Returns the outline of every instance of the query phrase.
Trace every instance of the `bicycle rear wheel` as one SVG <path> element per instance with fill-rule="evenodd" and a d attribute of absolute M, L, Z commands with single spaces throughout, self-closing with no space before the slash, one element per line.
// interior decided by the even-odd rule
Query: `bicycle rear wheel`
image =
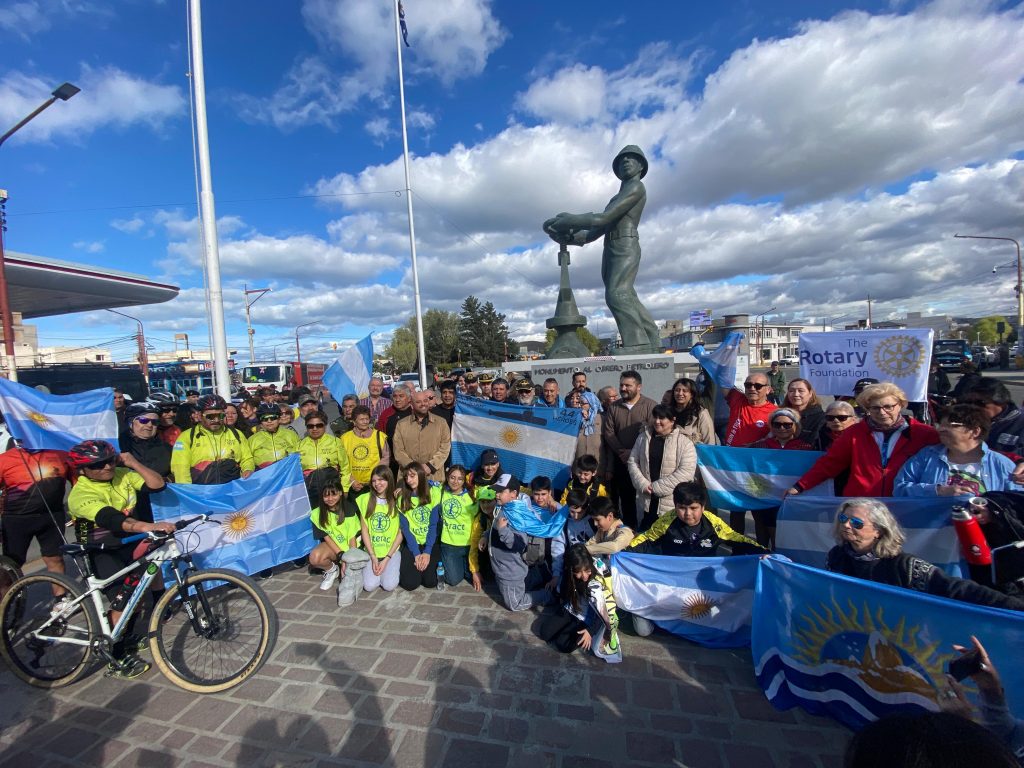
<path fill-rule="evenodd" d="M 234 687 L 255 673 L 269 656 L 278 635 L 278 618 L 265 593 L 250 579 L 241 573 L 224 570 L 202 570 L 189 573 L 185 580 L 189 593 L 186 606 L 194 613 L 197 630 L 176 587 L 169 588 L 155 606 L 150 624 L 150 646 L 158 668 L 175 684 L 192 692 L 213 693 Z"/>
<path fill-rule="evenodd" d="M 0 601 L 14 583 L 23 576 L 22 570 L 13 559 L 5 555 L 0 555 Z"/>
<path fill-rule="evenodd" d="M 15 583 L 0 602 L 0 652 L 18 677 L 29 684 L 46 689 L 65 686 L 79 679 L 85 672 L 92 653 L 91 640 L 98 632 L 98 621 L 90 602 L 83 600 L 53 620 L 54 600 L 54 586 L 62 590 L 72 601 L 82 595 L 81 589 L 67 577 L 49 573 L 42 573 L 24 577 Z"/>

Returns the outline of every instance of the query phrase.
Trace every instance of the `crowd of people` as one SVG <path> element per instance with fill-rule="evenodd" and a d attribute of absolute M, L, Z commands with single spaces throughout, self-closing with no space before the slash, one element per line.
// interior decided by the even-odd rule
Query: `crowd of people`
<path fill-rule="evenodd" d="M 807 379 L 785 380 L 775 365 L 767 372 L 751 372 L 740 388 L 723 393 L 729 416 L 717 432 L 707 392 L 696 379 L 681 378 L 665 393 L 644 394 L 642 374 L 624 371 L 617 386 L 590 391 L 585 373 L 575 373 L 570 391 L 561 393 L 557 381 L 465 374 L 422 391 L 403 383 L 386 392 L 381 378 L 372 378 L 367 396 L 339 393 L 340 416 L 331 422 L 316 395 L 301 388 L 285 394 L 268 388 L 235 403 L 191 392 L 184 403 L 114 401 L 124 427 L 120 454 L 106 443 L 88 440 L 66 453 L 12 448 L 0 456 L 5 552 L 24 563 L 31 540 L 38 539 L 46 568 L 61 573 L 66 483 L 75 483 L 66 505 L 78 538 L 84 541 L 167 527 L 152 520 L 149 498 L 167 483 L 219 484 L 242 478 L 297 453 L 306 483 L 316 541 L 307 561 L 325 591 L 337 586 L 339 606 L 348 606 L 363 592 L 469 585 L 477 591 L 492 580 L 504 605 L 514 612 L 554 603 L 560 610 L 546 617 L 540 634 L 563 653 L 584 647 L 610 662 L 621 659 L 618 611 L 610 582 L 609 555 L 622 551 L 682 557 L 769 553 L 774 546 L 778 509 L 753 512 L 754 538 L 745 535 L 746 513 L 709 510 L 695 444 L 823 452 L 787 493 L 800 494 L 830 479 L 843 500 L 834 519 L 835 546 L 828 554 L 828 568 L 836 572 L 983 605 L 1024 610 L 1023 583 L 954 578 L 907 551 L 900 523 L 879 498 L 896 496 L 993 497 L 976 519 L 992 546 L 1023 539 L 1018 487 L 1024 478 L 1019 442 L 1024 433 L 1024 417 L 1001 382 L 979 377 L 930 426 L 913 418 L 905 394 L 891 382 L 861 381 L 849 396 L 824 405 Z M 582 417 L 569 481 L 559 488 L 543 475 L 524 482 L 502 467 L 497 450 L 485 449 L 469 467 L 451 463 L 451 436 L 457 395 L 523 405 L 577 409 Z M 117 549 L 95 567 L 99 576 L 111 575 L 136 553 Z M 522 524 L 540 510 L 558 526 L 542 535 Z M 634 615 L 632 625 L 641 636 L 655 631 L 650 621 Z M 108 588 L 113 609 L 124 599 L 124 584 Z M 141 674 L 142 664 L 130 664 L 123 676 Z M 122 653 L 134 653 L 131 638 Z"/>

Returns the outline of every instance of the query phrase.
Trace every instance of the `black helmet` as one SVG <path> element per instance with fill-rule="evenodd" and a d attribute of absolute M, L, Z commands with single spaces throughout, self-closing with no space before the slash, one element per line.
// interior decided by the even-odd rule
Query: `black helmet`
<path fill-rule="evenodd" d="M 126 408 L 125 413 L 125 423 L 129 425 L 138 417 L 147 414 L 159 414 L 159 406 L 145 401 L 138 403 L 134 403 Z"/>
<path fill-rule="evenodd" d="M 71 463 L 76 467 L 84 467 L 117 458 L 118 452 L 110 443 L 100 440 L 86 440 L 72 447 L 68 452 Z"/>
<path fill-rule="evenodd" d="M 198 408 L 201 412 L 209 410 L 224 410 L 226 407 L 226 403 L 224 399 L 218 395 L 214 394 L 211 394 L 200 397 L 197 403 Z"/>
<path fill-rule="evenodd" d="M 280 416 L 280 407 L 275 403 L 261 403 L 257 408 L 256 412 L 258 417 L 261 418 L 265 416 Z"/>

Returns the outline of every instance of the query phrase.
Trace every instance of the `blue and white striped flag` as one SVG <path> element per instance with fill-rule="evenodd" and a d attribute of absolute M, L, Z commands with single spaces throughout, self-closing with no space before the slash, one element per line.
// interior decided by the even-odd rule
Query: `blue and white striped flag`
<path fill-rule="evenodd" d="M 951 520 L 950 509 L 952 502 L 950 498 L 898 498 L 877 498 L 888 507 L 902 527 L 906 536 L 903 550 L 935 565 L 951 576 L 962 576 L 960 546 Z M 798 563 L 819 568 L 825 568 L 827 552 L 836 544 L 832 531 L 837 509 L 845 499 L 828 496 L 800 496 L 787 496 L 778 515 L 776 551 Z"/>
<path fill-rule="evenodd" d="M 563 505 L 555 511 L 535 506 L 524 493 L 520 498 L 500 506 L 500 511 L 506 518 L 513 529 L 531 536 L 543 538 L 553 538 L 559 535 L 564 531 L 568 517 L 568 507 Z"/>
<path fill-rule="evenodd" d="M 410 47 L 408 36 L 408 30 L 405 18 L 404 5 L 399 1 L 398 6 L 399 21 L 401 33 L 404 43 L 408 47 Z"/>
<path fill-rule="evenodd" d="M 343 396 L 347 394 L 354 394 L 360 398 L 368 396 L 368 385 L 372 376 L 373 356 L 372 334 L 367 336 L 346 350 L 323 374 L 323 380 L 333 397 L 340 403 Z"/>
<path fill-rule="evenodd" d="M 205 513 L 216 517 L 216 524 L 196 524 L 175 535 L 183 551 L 193 552 L 197 565 L 206 568 L 227 568 L 251 574 L 306 556 L 316 544 L 309 521 L 310 506 L 298 455 L 294 454 L 244 478 L 220 485 L 168 484 L 163 492 L 152 495 L 153 516 L 156 521 L 171 521 Z"/>
<path fill-rule="evenodd" d="M 612 556 L 613 591 L 619 607 L 648 619 L 667 631 L 708 647 L 740 647 L 749 645 L 757 568 L 759 556 L 711 557 L 676 557 L 644 554 L 618 553 Z"/>
<path fill-rule="evenodd" d="M 698 464 L 707 489 L 711 508 L 737 511 L 775 508 L 780 506 L 787 490 L 822 456 L 822 452 L 773 449 L 753 449 L 698 444 L 697 448 Z M 806 492 L 806 495 L 830 496 L 833 492 L 832 483 L 828 481 Z"/>
<path fill-rule="evenodd" d="M 737 359 L 743 334 L 739 332 L 730 332 L 716 349 L 709 353 L 705 351 L 703 343 L 696 344 L 691 350 L 691 354 L 708 373 L 716 384 L 721 390 L 727 391 L 736 385 Z"/>
<path fill-rule="evenodd" d="M 556 488 L 566 486 L 570 479 L 569 469 L 574 457 L 582 416 L 579 409 L 513 405 L 460 396 L 457 399 L 452 432 L 452 463 L 472 468 L 477 466 L 482 452 L 489 447 L 497 451 L 503 471 L 512 473 L 525 483 L 540 475 L 550 477 Z"/>
<path fill-rule="evenodd" d="M 947 685 L 943 674 L 949 661 L 958 655 L 951 646 L 955 643 L 970 647 L 970 635 L 979 637 L 1002 677 L 1009 707 L 1018 719 L 1024 716 L 1024 668 L 1020 663 L 1020 641 L 1024 634 L 1024 614 L 946 599 L 911 590 L 843 576 L 796 564 L 772 556 L 760 562 L 754 610 L 752 652 L 757 678 L 769 701 L 779 710 L 799 706 L 813 714 L 830 716 L 855 729 L 888 714 L 938 709 L 939 696 Z M 976 704 L 977 688 L 965 680 L 967 697 Z"/>
<path fill-rule="evenodd" d="M 119 423 L 113 404 L 113 389 L 105 388 L 69 395 L 51 395 L 0 377 L 0 408 L 12 436 L 21 442 L 23 447 L 30 450 L 52 449 L 65 451 L 85 440 L 104 440 L 118 448 Z"/>

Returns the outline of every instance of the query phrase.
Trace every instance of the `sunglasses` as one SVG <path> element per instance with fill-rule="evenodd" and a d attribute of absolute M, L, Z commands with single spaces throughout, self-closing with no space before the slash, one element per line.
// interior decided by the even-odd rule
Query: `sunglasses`
<path fill-rule="evenodd" d="M 844 513 L 840 513 L 838 516 L 838 520 L 841 526 L 849 522 L 855 530 L 862 530 L 866 522 L 864 520 L 856 517 L 850 516 Z"/>
<path fill-rule="evenodd" d="M 138 416 L 134 421 L 144 425 L 152 424 L 156 424 L 159 422 L 159 418 L 151 418 L 142 416 Z"/>
<path fill-rule="evenodd" d="M 226 417 L 224 413 L 205 413 L 201 415 L 205 419 L 211 421 L 217 421 L 222 420 Z"/>
<path fill-rule="evenodd" d="M 325 428 L 326 425 L 323 423 L 307 423 L 307 429 L 320 429 Z"/>
<path fill-rule="evenodd" d="M 745 382 L 743 387 L 746 389 L 753 389 L 759 391 L 769 385 L 763 383 Z"/>
<path fill-rule="evenodd" d="M 271 415 L 267 415 L 260 418 L 260 422 L 265 422 L 276 421 L 280 419 L 280 416 Z"/>
<path fill-rule="evenodd" d="M 771 426 L 774 428 L 785 429 L 789 429 L 795 426 L 795 422 L 772 422 Z"/>
<path fill-rule="evenodd" d="M 92 470 L 101 470 L 116 464 L 116 459 L 111 458 L 106 460 L 98 461 L 94 463 L 86 465 L 85 468 Z"/>
<path fill-rule="evenodd" d="M 845 422 L 852 417 L 849 415 L 826 415 L 825 417 L 826 421 L 834 421 L 842 423 Z"/>

